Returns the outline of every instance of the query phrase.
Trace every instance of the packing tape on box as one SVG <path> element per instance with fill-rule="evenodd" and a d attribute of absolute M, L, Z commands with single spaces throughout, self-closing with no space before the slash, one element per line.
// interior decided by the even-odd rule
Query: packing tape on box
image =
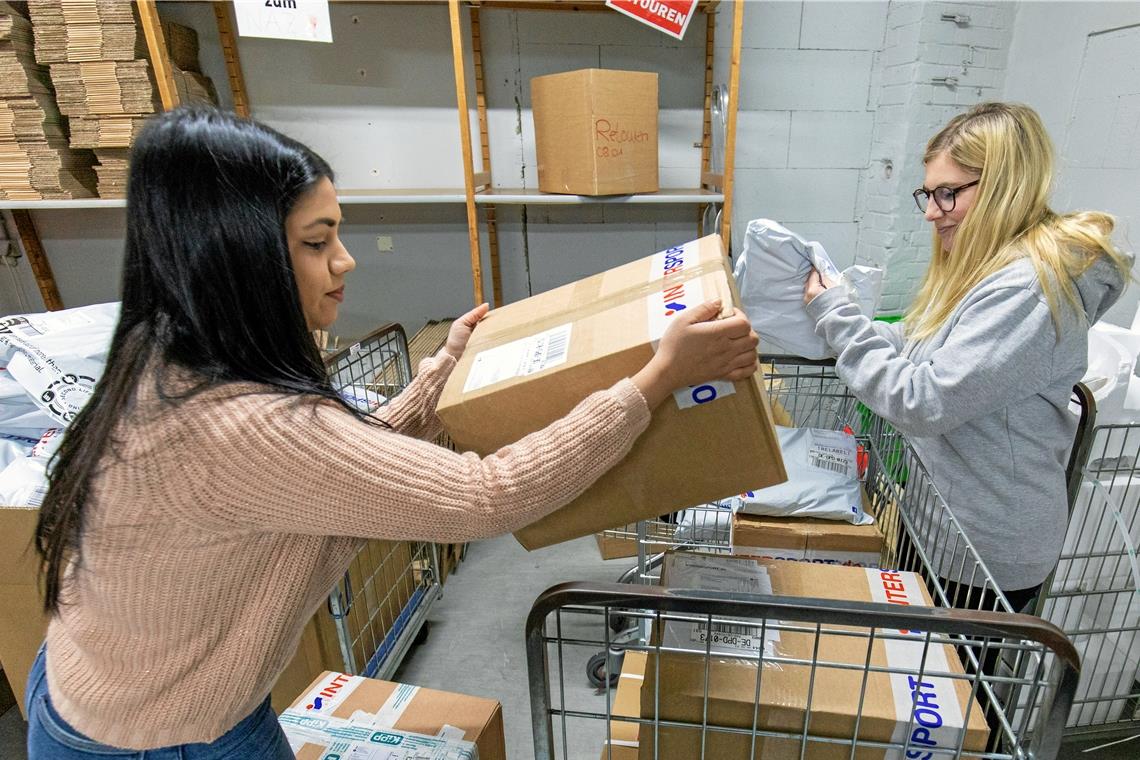
<path fill-rule="evenodd" d="M 914 631 L 890 631 L 892 635 L 897 634 L 915 639 L 910 641 L 893 638 L 881 638 L 888 668 L 905 672 L 889 672 L 896 711 L 896 726 L 892 735 L 892 742 L 905 743 L 908 725 L 911 747 L 906 754 L 908 760 L 933 760 L 933 749 L 950 750 L 957 748 L 964 725 L 962 709 L 954 679 L 928 674 L 950 672 L 945 644 L 927 643 L 926 633 Z M 922 604 L 921 582 L 914 573 L 890 571 L 866 568 L 872 601 L 900 605 Z M 886 755 L 887 760 L 901 757 L 901 753 L 891 752 Z"/>
<path fill-rule="evenodd" d="M 385 727 L 394 727 L 418 692 L 420 687 L 404 684 L 399 684 L 375 715 L 374 724 Z"/>
<path fill-rule="evenodd" d="M 592 313 L 606 311 L 615 307 L 656 294 L 661 294 L 682 282 L 688 282 L 713 273 L 724 272 L 723 264 L 718 261 L 709 261 L 667 276 L 652 276 L 646 283 L 628 286 L 604 298 L 598 298 L 566 311 L 560 311 L 555 315 L 533 320 L 526 324 L 481 334 L 480 339 L 486 342 L 497 342 L 515 336 L 524 337 L 548 330 L 563 323 L 576 321 Z M 596 284 L 578 283 L 575 287 L 575 301 L 579 298 L 579 287 L 583 287 L 582 298 L 591 292 L 596 293 L 600 286 Z M 493 311 L 482 324 L 484 329 L 493 326 Z M 726 302 L 727 310 L 731 310 L 732 304 Z"/>

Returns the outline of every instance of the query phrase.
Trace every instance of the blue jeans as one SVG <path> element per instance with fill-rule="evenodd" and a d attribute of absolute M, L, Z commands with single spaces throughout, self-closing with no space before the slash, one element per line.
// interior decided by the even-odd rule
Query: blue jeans
<path fill-rule="evenodd" d="M 143 751 L 118 749 L 91 740 L 67 724 L 52 706 L 48 691 L 45 670 L 46 648 L 42 646 L 29 674 L 25 704 L 28 720 L 28 760 L 107 760 L 118 759 L 151 760 L 295 760 L 268 699 L 251 714 L 214 742 L 187 744 Z"/>

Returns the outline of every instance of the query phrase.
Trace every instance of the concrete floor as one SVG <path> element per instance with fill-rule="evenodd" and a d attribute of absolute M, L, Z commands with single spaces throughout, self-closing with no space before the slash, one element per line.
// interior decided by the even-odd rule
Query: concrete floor
<path fill-rule="evenodd" d="M 508 758 L 519 760 L 533 757 L 533 743 L 529 712 L 528 680 L 524 646 L 524 622 L 535 598 L 546 588 L 566 580 L 613 581 L 633 563 L 629 560 L 600 561 L 592 537 L 531 553 L 524 551 L 510 536 L 472 545 L 458 573 L 448 579 L 444 598 L 433 608 L 427 641 L 412 650 L 395 679 L 424 686 L 495 698 L 503 704 Z M 586 685 L 584 663 L 596 648 L 588 646 L 576 649 L 568 646 L 564 665 L 566 705 L 604 711 L 605 697 Z M 1131 739 L 1095 750 L 1109 740 L 1087 740 L 1066 745 L 1059 756 L 1063 760 L 1134 760 L 1140 756 L 1140 734 Z M 579 721 L 567 737 L 569 759 L 598 758 L 604 735 L 603 721 Z M 14 707 L 0 717 L 0 759 L 25 760 L 25 725 Z M 597 631 L 562 631 L 563 638 L 597 635 Z"/>

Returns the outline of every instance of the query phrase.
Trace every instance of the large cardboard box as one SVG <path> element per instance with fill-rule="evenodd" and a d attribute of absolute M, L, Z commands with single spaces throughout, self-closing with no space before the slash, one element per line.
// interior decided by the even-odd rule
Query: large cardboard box
<path fill-rule="evenodd" d="M 714 298 L 722 298 L 726 311 L 739 302 L 719 236 L 709 236 L 495 310 L 475 329 L 468 347 L 442 393 L 437 413 L 460 450 L 489 454 L 563 417 L 588 395 L 636 373 L 653 357 L 654 347 L 678 312 Z M 751 378 L 733 383 L 720 381 L 680 391 L 655 410 L 649 429 L 642 434 L 627 457 L 569 505 L 514 534 L 527 549 L 538 548 L 787 480 L 759 371 Z"/>
<path fill-rule="evenodd" d="M 855 526 L 843 521 L 808 518 L 757 516 L 737 512 L 733 517 L 732 528 L 733 553 L 765 558 L 802 561 L 824 564 L 865 567 L 880 567 L 883 547 L 883 538 L 876 525 Z"/>
<path fill-rule="evenodd" d="M 544 192 L 589 195 L 629 194 L 655 192 L 659 189 L 658 168 L 658 75 L 654 73 L 593 69 L 587 69 L 533 78 L 530 83 L 535 130 L 539 189 Z"/>
<path fill-rule="evenodd" d="M 437 737 L 451 743 L 457 757 L 470 757 L 461 742 L 473 743 L 479 760 L 505 760 L 505 742 L 501 706 L 496 700 L 453 693 L 326 671 L 310 684 L 279 718 L 299 760 L 327 760 L 326 750 L 337 741 L 394 748 L 391 757 L 404 758 L 399 747 L 416 742 L 429 746 L 428 738 Z M 407 756 L 434 758 L 438 755 L 426 752 Z"/>
<path fill-rule="evenodd" d="M 653 636 L 666 647 L 683 647 L 701 654 L 668 651 L 648 656 L 642 695 L 642 717 L 653 718 L 655 694 L 659 700 L 661 720 L 696 722 L 698 728 L 659 726 L 661 758 L 691 758 L 699 755 L 706 688 L 706 660 L 703 639 L 711 637 L 713 657 L 708 660 L 708 724 L 751 729 L 756 714 L 760 730 L 802 732 L 811 688 L 809 734 L 849 740 L 856 730 L 857 712 L 859 739 L 874 741 L 903 741 L 913 705 L 917 706 L 911 734 L 920 750 L 957 747 L 961 738 L 967 750 L 983 750 L 989 731 L 980 707 L 970 699 L 970 683 L 947 676 L 964 673 L 954 648 L 936 643 L 928 648 L 922 682 L 915 681 L 925 652 L 923 633 L 879 630 L 870 650 L 871 666 L 897 668 L 914 674 L 867 671 L 868 641 L 864 627 L 824 626 L 816 648 L 815 633 L 768 629 L 763 641 L 758 629 L 741 623 L 716 623 L 671 621 Z M 732 589 L 789 596 L 931 605 L 921 578 L 912 573 L 684 552 L 666 555 L 661 582 L 672 587 Z M 708 732 L 705 756 L 729 759 L 750 757 L 751 735 Z M 758 736 L 756 752 L 767 760 L 800 758 L 800 740 Z M 837 760 L 850 757 L 851 745 L 808 742 L 806 756 L 812 760 Z M 641 758 L 653 757 L 653 732 L 643 730 L 640 742 Z M 754 708 L 758 671 L 756 663 L 761 646 L 765 655 L 757 712 Z M 882 749 L 859 747 L 854 756 L 860 760 L 884 758 Z M 770 661 L 772 657 L 799 659 L 806 664 Z M 879 638 L 887 632 L 915 640 Z M 861 635 L 839 635 L 828 631 L 859 631 Z"/>
<path fill-rule="evenodd" d="M 36 654 L 46 635 L 48 616 L 42 612 L 42 601 L 38 585 L 38 557 L 32 544 L 39 510 L 33 508 L 0 506 L 0 664 L 22 714 L 26 681 Z"/>

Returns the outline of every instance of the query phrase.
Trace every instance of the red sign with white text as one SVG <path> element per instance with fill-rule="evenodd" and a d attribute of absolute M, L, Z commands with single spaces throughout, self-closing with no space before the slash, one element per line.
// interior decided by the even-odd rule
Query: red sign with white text
<path fill-rule="evenodd" d="M 607 0 L 606 5 L 611 8 L 679 39 L 683 38 L 689 22 L 697 7 L 698 0 Z"/>

